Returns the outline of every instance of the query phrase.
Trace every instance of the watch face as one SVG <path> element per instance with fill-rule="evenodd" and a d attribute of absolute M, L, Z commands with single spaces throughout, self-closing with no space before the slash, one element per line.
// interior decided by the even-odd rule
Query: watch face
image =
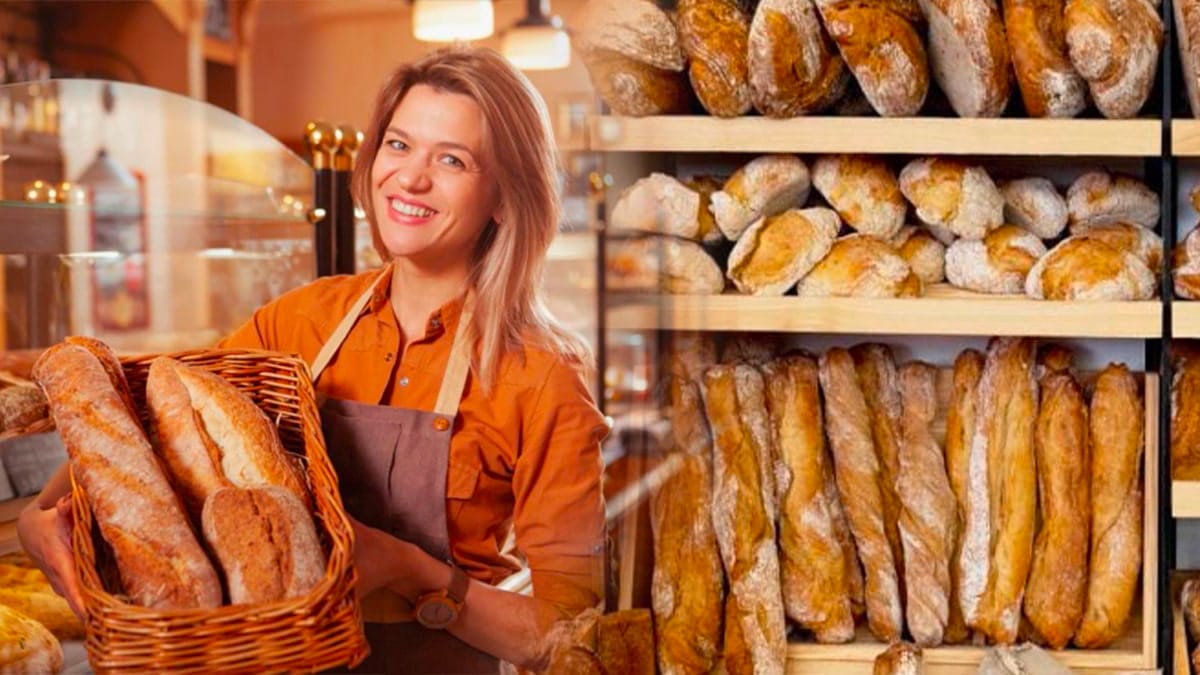
<path fill-rule="evenodd" d="M 443 600 L 432 600 L 422 605 L 420 612 L 420 618 L 422 623 L 430 627 L 443 627 L 447 625 L 455 619 L 456 615 L 455 609 Z"/>

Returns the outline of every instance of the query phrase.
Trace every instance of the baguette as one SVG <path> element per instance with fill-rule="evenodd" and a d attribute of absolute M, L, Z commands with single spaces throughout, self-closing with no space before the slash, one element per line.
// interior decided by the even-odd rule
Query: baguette
<path fill-rule="evenodd" d="M 823 392 L 826 427 L 832 453 L 837 487 L 865 573 L 864 596 L 869 629 L 879 639 L 886 642 L 898 641 L 903 629 L 903 612 L 898 574 L 885 523 L 880 461 L 875 452 L 871 426 L 871 417 L 851 354 L 846 349 L 832 348 L 820 358 L 820 379 Z"/>
<path fill-rule="evenodd" d="M 1051 372 L 1041 378 L 1041 402 L 1036 424 L 1036 448 L 1041 526 L 1036 538 L 1023 611 L 1040 637 L 1053 649 L 1061 649 L 1068 644 L 1082 617 L 1087 583 L 1087 558 L 1090 512 L 1088 426 L 1086 403 L 1079 385 L 1068 371 Z"/>
<path fill-rule="evenodd" d="M 835 532 L 833 505 L 825 485 L 830 463 L 825 446 L 820 402 L 818 366 L 814 358 L 806 355 L 790 355 L 764 365 L 768 408 L 779 452 L 777 494 L 780 508 L 779 543 L 784 604 L 788 618 L 814 633 L 818 642 L 831 643 L 847 642 L 853 639 L 855 623 L 852 609 L 845 551 Z"/>
<path fill-rule="evenodd" d="M 1123 365 L 1110 365 L 1097 377 L 1089 414 L 1092 455 L 1091 474 L 1091 544 L 1086 606 L 1082 620 L 1074 639 L 1075 644 L 1083 648 L 1096 649 L 1107 647 L 1123 634 L 1137 589 L 1142 559 L 1142 512 L 1144 507 L 1141 468 L 1144 437 L 1143 408 L 1138 383 Z"/>
<path fill-rule="evenodd" d="M 986 458 L 982 454 L 983 446 L 974 446 L 973 439 L 977 416 L 977 389 L 985 363 L 984 355 L 974 350 L 966 350 L 959 355 L 954 364 L 951 400 L 946 419 L 946 464 L 949 481 L 956 498 L 960 535 L 956 542 L 952 568 L 952 601 L 944 641 L 951 644 L 965 641 L 968 636 L 967 624 L 976 621 L 980 599 L 986 583 L 990 561 L 987 552 L 989 527 L 986 476 Z"/>
<path fill-rule="evenodd" d="M 48 349 L 34 366 L 33 375 L 46 394 L 54 420 L 70 458 L 73 474 L 86 495 L 103 538 L 110 545 L 124 592 L 138 605 L 158 609 L 212 608 L 221 605 L 222 595 L 217 575 L 192 531 L 183 508 L 152 451 L 149 441 L 113 379 L 124 384 L 119 365 L 106 348 L 98 354 L 79 344 L 64 343 Z"/>
<path fill-rule="evenodd" d="M 1176 365 L 1171 391 L 1172 400 L 1171 443 L 1171 477 L 1176 480 L 1200 480 L 1200 360 L 1186 359 Z"/>

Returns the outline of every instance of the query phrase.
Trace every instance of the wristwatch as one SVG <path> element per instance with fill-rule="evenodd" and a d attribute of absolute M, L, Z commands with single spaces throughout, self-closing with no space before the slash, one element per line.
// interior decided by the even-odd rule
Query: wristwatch
<path fill-rule="evenodd" d="M 415 618 L 422 626 L 432 629 L 444 629 L 456 620 L 462 609 L 469 586 L 469 578 L 463 570 L 451 562 L 451 578 L 447 588 L 425 593 L 417 599 L 414 609 Z"/>

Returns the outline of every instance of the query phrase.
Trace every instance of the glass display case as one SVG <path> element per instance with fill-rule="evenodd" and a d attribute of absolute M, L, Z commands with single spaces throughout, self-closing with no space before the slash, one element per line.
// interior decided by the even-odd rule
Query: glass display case
<path fill-rule="evenodd" d="M 122 352 L 157 352 L 208 347 L 238 326 L 261 304 L 315 277 L 312 229 L 307 217 L 312 205 L 313 172 L 308 164 L 263 130 L 213 105 L 164 91 L 131 84 L 91 80 L 54 80 L 0 87 L 0 302 L 4 309 L 0 351 L 44 348 L 71 334 L 95 335 Z"/>

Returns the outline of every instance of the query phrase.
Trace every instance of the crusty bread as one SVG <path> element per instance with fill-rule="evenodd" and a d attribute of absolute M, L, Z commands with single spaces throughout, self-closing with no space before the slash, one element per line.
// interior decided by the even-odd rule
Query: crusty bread
<path fill-rule="evenodd" d="M 1192 117 L 1200 118 L 1200 0 L 1174 0 L 1174 33 L 1179 45 L 1179 57 Z"/>
<path fill-rule="evenodd" d="M 97 353 L 77 344 L 61 343 L 45 351 L 33 368 L 34 378 L 46 393 L 54 420 L 70 458 L 72 473 L 86 495 L 101 535 L 111 548 L 124 592 L 136 604 L 157 609 L 209 608 L 221 605 L 221 590 L 217 575 L 196 539 L 182 505 L 163 472 L 140 425 L 112 383 L 109 373 L 120 367 L 110 354 Z"/>
<path fill-rule="evenodd" d="M 807 167 L 799 157 L 789 154 L 774 154 L 755 158 L 733 173 L 718 192 L 714 192 L 711 197 L 711 210 L 718 226 L 726 238 L 736 241 L 751 224 L 762 217 L 776 214 L 788 209 L 802 206 L 810 191 L 810 177 Z"/>
<path fill-rule="evenodd" d="M 1200 578 L 1193 577 L 1186 580 L 1181 590 L 1180 603 L 1184 616 L 1187 635 L 1194 641 L 1200 640 Z"/>
<path fill-rule="evenodd" d="M 1183 241 L 1176 245 L 1172 260 L 1172 275 L 1175 294 L 1179 297 L 1193 300 L 1200 299 L 1200 227 L 1195 227 L 1186 236 Z"/>
<path fill-rule="evenodd" d="M 1004 199 L 1004 221 L 1017 225 L 1042 239 L 1055 239 L 1063 232 L 1068 222 L 1068 210 L 1066 201 L 1050 180 L 1039 177 L 1030 177 L 1003 182 L 999 186 Z"/>
<path fill-rule="evenodd" d="M 990 524 L 987 511 L 986 460 L 983 445 L 974 446 L 973 441 L 977 415 L 977 389 L 985 363 L 985 357 L 977 351 L 968 349 L 959 354 L 954 364 L 950 402 L 946 417 L 945 453 L 947 474 L 958 505 L 959 535 L 952 561 L 952 603 L 944 638 L 947 643 L 960 643 L 968 638 L 967 621 L 976 619 L 990 564 L 986 546 Z"/>
<path fill-rule="evenodd" d="M 920 278 L 915 275 L 904 260 L 889 244 L 865 235 L 853 234 L 836 240 L 828 255 L 798 284 L 798 295 L 809 297 L 912 297 L 921 295 L 923 288 Z"/>
<path fill-rule="evenodd" d="M 700 196 L 700 201 L 698 209 L 698 239 L 704 243 L 709 244 L 724 242 L 724 236 L 717 225 L 715 217 L 711 210 L 711 195 L 722 189 L 723 183 L 717 178 L 710 176 L 698 176 L 683 181 L 686 186 L 697 192 Z"/>
<path fill-rule="evenodd" d="M 967 165 L 957 160 L 927 157 L 913 160 L 902 169 L 899 179 L 901 191 L 914 206 L 919 219 L 931 227 L 945 228 L 956 236 L 968 239 L 982 239 L 987 233 L 1003 224 L 1004 198 L 983 167 Z"/>
<path fill-rule="evenodd" d="M 20 429 L 47 417 L 49 413 L 46 399 L 43 393 L 35 386 L 17 385 L 0 389 L 0 432 Z"/>
<path fill-rule="evenodd" d="M 231 604 L 253 604 L 303 596 L 319 583 L 324 573 L 325 560 L 312 519 L 303 502 L 287 489 L 273 485 L 254 489 L 223 488 L 211 494 L 205 503 L 202 514 L 202 527 L 205 538 L 223 569 Z"/>
<path fill-rule="evenodd" d="M 48 673 L 57 673 L 62 669 L 64 656 L 61 645 L 57 639 L 40 623 L 11 608 L 0 605 L 0 673 L 16 675 L 42 675 Z"/>
<path fill-rule="evenodd" d="M 923 654 L 921 647 L 905 642 L 897 642 L 890 645 L 876 657 L 873 666 L 873 675 L 924 675 Z"/>
<path fill-rule="evenodd" d="M 701 245 L 693 241 L 666 236 L 654 235 L 612 243 L 606 262 L 606 283 L 611 290 L 627 291 L 658 292 L 672 294 L 720 294 L 724 287 L 724 276 L 716 262 Z"/>
<path fill-rule="evenodd" d="M 817 158 L 812 167 L 812 183 L 848 226 L 861 233 L 885 240 L 895 236 L 903 225 L 907 209 L 896 175 L 883 159 L 862 155 L 828 155 Z"/>
<path fill-rule="evenodd" d="M 609 218 L 608 225 L 613 231 L 633 231 L 669 235 L 696 240 L 701 240 L 699 216 L 701 197 L 699 193 L 673 177 L 662 173 L 654 172 L 636 182 L 621 192 Z"/>
<path fill-rule="evenodd" d="M 1156 79 L 1159 53 L 1163 43 L 1163 25 L 1156 9 L 1146 0 L 1068 0 L 1065 9 L 1066 39 L 1072 64 L 1088 84 L 1092 97 L 1101 113 L 1108 118 L 1122 119 L 1135 117 L 1143 107 Z"/>
<path fill-rule="evenodd" d="M 1177 480 L 1200 480 L 1200 359 L 1179 359 L 1176 364 L 1171 391 L 1172 420 L 1171 427 L 1171 476 Z"/>
<path fill-rule="evenodd" d="M 750 25 L 748 61 L 749 77 L 755 109 L 769 117 L 785 118 L 822 111 L 844 95 L 849 79 L 849 72 L 824 28 L 812 0 L 760 0 Z"/>
<path fill-rule="evenodd" d="M 1006 225 L 992 231 L 981 241 L 962 239 L 956 241 L 947 249 L 945 259 L 946 276 L 950 283 L 957 287 L 982 293 L 1019 295 L 1023 293 L 1027 274 L 1039 258 L 1046 253 L 1045 245 L 1034 235 L 1015 225 Z"/>
<path fill-rule="evenodd" d="M 692 98 L 685 73 L 659 69 L 637 60 L 610 50 L 601 49 L 582 53 L 582 60 L 588 70 L 589 78 L 601 99 L 615 114 L 636 117 L 686 113 L 690 110 Z"/>
<path fill-rule="evenodd" d="M 676 16 L 681 42 L 689 61 L 688 70 L 693 89 L 704 107 L 710 114 L 720 117 L 736 117 L 749 111 L 752 104 L 752 93 L 748 77 L 749 19 L 736 0 L 679 0 Z"/>
<path fill-rule="evenodd" d="M 783 345 L 779 336 L 767 333 L 742 333 L 729 336 L 724 340 L 719 351 L 720 357 L 718 362 L 733 365 L 744 363 L 760 367 L 772 360 L 779 354 Z"/>
<path fill-rule="evenodd" d="M 1151 230 L 1129 223 L 1122 222 L 1089 227 L 1085 233 L 1089 238 L 1103 242 L 1116 249 L 1132 254 L 1144 263 L 1157 278 L 1162 268 L 1163 242 L 1159 236 Z"/>
<path fill-rule="evenodd" d="M 917 3 L 907 0 L 880 0 L 873 2 L 858 0 L 815 0 L 828 32 L 835 42 L 866 98 L 877 113 L 887 117 L 916 115 L 924 103 L 929 87 L 928 59 L 922 39 L 915 24 L 920 15 L 914 12 Z"/>
<path fill-rule="evenodd" d="M 64 598 L 55 591 L 44 574 L 36 567 L 20 567 L 0 562 L 0 604 L 11 608 L 40 623 L 59 639 L 83 639 L 85 632 L 82 623 Z"/>
<path fill-rule="evenodd" d="M 1156 229 L 1160 215 L 1159 196 L 1144 183 L 1136 178 L 1127 175 L 1113 174 L 1103 170 L 1087 172 L 1076 179 L 1067 192 L 1067 201 L 1071 234 L 1081 234 L 1092 227 L 1121 222 L 1128 222 L 1150 229 Z"/>
<path fill-rule="evenodd" d="M 705 332 L 672 331 L 666 341 L 667 356 L 665 360 L 668 374 L 699 384 L 705 370 L 717 361 L 717 347 L 711 333 Z"/>
<path fill-rule="evenodd" d="M 908 264 L 915 275 L 920 278 L 925 286 L 942 282 L 945 278 L 945 260 L 946 246 L 927 230 L 912 226 L 905 226 L 889 241 L 900 255 Z"/>
<path fill-rule="evenodd" d="M 934 77 L 959 117 L 997 117 L 1003 112 L 1009 97 L 1010 63 L 1003 22 L 995 0 L 920 0 L 920 6 L 928 22 L 929 55 L 930 67 Z"/>
<path fill-rule="evenodd" d="M 729 256 L 727 276 L 741 292 L 756 295 L 781 295 L 791 288 L 830 252 L 842 223 L 836 213 L 827 208 L 789 209 L 777 215 L 761 218 L 749 227 L 738 240 Z"/>
<path fill-rule="evenodd" d="M 1004 20 L 1012 62 L 1027 114 L 1032 117 L 1071 118 L 1082 112 L 1087 106 L 1087 84 L 1076 71 L 1069 58 L 1064 17 L 1064 0 L 1003 0 Z"/>
<path fill-rule="evenodd" d="M 1036 263 L 1026 279 L 1026 294 L 1032 298 L 1054 300 L 1146 300 L 1153 297 L 1156 286 L 1156 278 L 1149 268 L 1134 254 L 1120 250 L 1087 235 L 1069 237 L 1053 248 Z"/>

